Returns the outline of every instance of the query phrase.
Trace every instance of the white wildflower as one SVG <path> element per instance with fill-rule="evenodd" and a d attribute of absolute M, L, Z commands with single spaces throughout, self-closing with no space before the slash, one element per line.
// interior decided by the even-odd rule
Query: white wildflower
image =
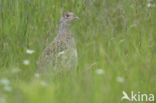
<path fill-rule="evenodd" d="M 5 85 L 9 85 L 10 83 L 10 81 L 6 78 L 2 78 L 0 81 L 1 84 Z"/>
<path fill-rule="evenodd" d="M 148 2 L 147 7 L 150 8 L 156 7 L 156 5 L 154 4 L 149 3 Z"/>
<path fill-rule="evenodd" d="M 28 49 L 27 49 L 26 52 L 28 54 L 32 54 L 36 51 Z"/>
<path fill-rule="evenodd" d="M 4 88 L 4 90 L 9 92 L 12 91 L 12 87 L 8 85 L 7 84 Z"/>
<path fill-rule="evenodd" d="M 98 74 L 104 74 L 104 70 L 102 69 L 97 69 L 96 72 Z"/>
<path fill-rule="evenodd" d="M 34 75 L 37 79 L 38 77 L 39 79 L 40 75 L 39 73 L 35 73 Z"/>
<path fill-rule="evenodd" d="M 30 63 L 30 61 L 28 60 L 24 60 L 23 63 L 25 65 L 29 65 Z"/>
<path fill-rule="evenodd" d="M 117 82 L 123 83 L 125 80 L 123 77 L 117 77 Z"/>
<path fill-rule="evenodd" d="M 148 2 L 147 7 L 151 7 L 151 3 L 149 3 Z"/>
<path fill-rule="evenodd" d="M 63 52 L 65 51 L 62 51 L 58 53 L 59 56 L 65 53 Z"/>

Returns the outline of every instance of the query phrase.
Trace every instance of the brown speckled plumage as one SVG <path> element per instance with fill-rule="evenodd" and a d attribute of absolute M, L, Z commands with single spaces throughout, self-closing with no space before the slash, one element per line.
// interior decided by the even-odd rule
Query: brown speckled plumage
<path fill-rule="evenodd" d="M 47 72 L 56 70 L 58 71 L 63 70 L 67 70 L 76 69 L 77 65 L 77 51 L 74 38 L 71 33 L 69 29 L 70 24 L 75 18 L 79 18 L 78 17 L 74 15 L 74 14 L 70 12 L 66 12 L 62 17 L 59 23 L 59 31 L 56 37 L 52 43 L 50 43 L 48 47 L 44 50 L 39 59 L 37 62 L 37 70 L 40 72 L 45 71 Z"/>

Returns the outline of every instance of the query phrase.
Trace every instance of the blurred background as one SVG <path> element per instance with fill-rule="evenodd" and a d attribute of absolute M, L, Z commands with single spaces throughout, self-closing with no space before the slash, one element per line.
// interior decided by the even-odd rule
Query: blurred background
<path fill-rule="evenodd" d="M 156 94 L 156 18 L 156 0 L 0 0 L 0 103 L 115 103 L 128 102 L 127 100 L 121 101 L 122 93 L 124 91 L 130 95 L 131 91 L 143 93 L 149 93 Z M 65 11 L 70 11 L 76 14 L 81 19 L 72 23 L 71 29 L 74 37 L 75 37 L 78 53 L 78 63 L 77 74 L 70 76 L 68 75 L 62 78 L 57 78 L 53 77 L 43 78 L 39 74 L 35 73 L 36 67 L 36 62 L 39 56 L 44 49 L 55 37 L 58 31 L 58 23 L 61 16 Z"/>

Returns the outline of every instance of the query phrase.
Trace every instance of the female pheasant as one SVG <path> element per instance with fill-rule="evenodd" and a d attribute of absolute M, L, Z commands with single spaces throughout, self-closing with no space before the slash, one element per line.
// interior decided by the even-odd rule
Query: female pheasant
<path fill-rule="evenodd" d="M 74 19 L 78 19 L 77 15 L 76 17 L 72 12 L 67 12 L 63 14 L 59 23 L 59 30 L 57 35 L 53 42 L 49 44 L 49 46 L 44 50 L 39 59 L 37 62 L 37 68 L 39 72 L 42 71 L 42 72 L 44 71 L 48 72 L 53 71 L 69 71 L 75 69 L 76 69 L 77 65 L 77 50 L 74 38 L 72 35 L 72 34 L 69 29 L 70 25 L 70 24 Z"/>

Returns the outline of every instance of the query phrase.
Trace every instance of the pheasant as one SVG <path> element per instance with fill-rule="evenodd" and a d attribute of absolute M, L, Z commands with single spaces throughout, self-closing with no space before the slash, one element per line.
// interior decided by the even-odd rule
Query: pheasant
<path fill-rule="evenodd" d="M 49 46 L 45 48 L 45 49 L 39 58 L 39 60 L 37 62 L 37 69 L 39 72 L 43 72 L 43 71 L 47 72 L 56 71 L 68 71 L 76 69 L 77 65 L 77 50 L 74 38 L 72 35 L 71 31 L 69 29 L 70 25 L 73 20 L 78 19 L 78 16 L 76 16 L 71 12 L 68 12 L 64 13 L 60 20 L 59 25 L 59 30 L 57 35 L 53 42 L 49 44 Z"/>

